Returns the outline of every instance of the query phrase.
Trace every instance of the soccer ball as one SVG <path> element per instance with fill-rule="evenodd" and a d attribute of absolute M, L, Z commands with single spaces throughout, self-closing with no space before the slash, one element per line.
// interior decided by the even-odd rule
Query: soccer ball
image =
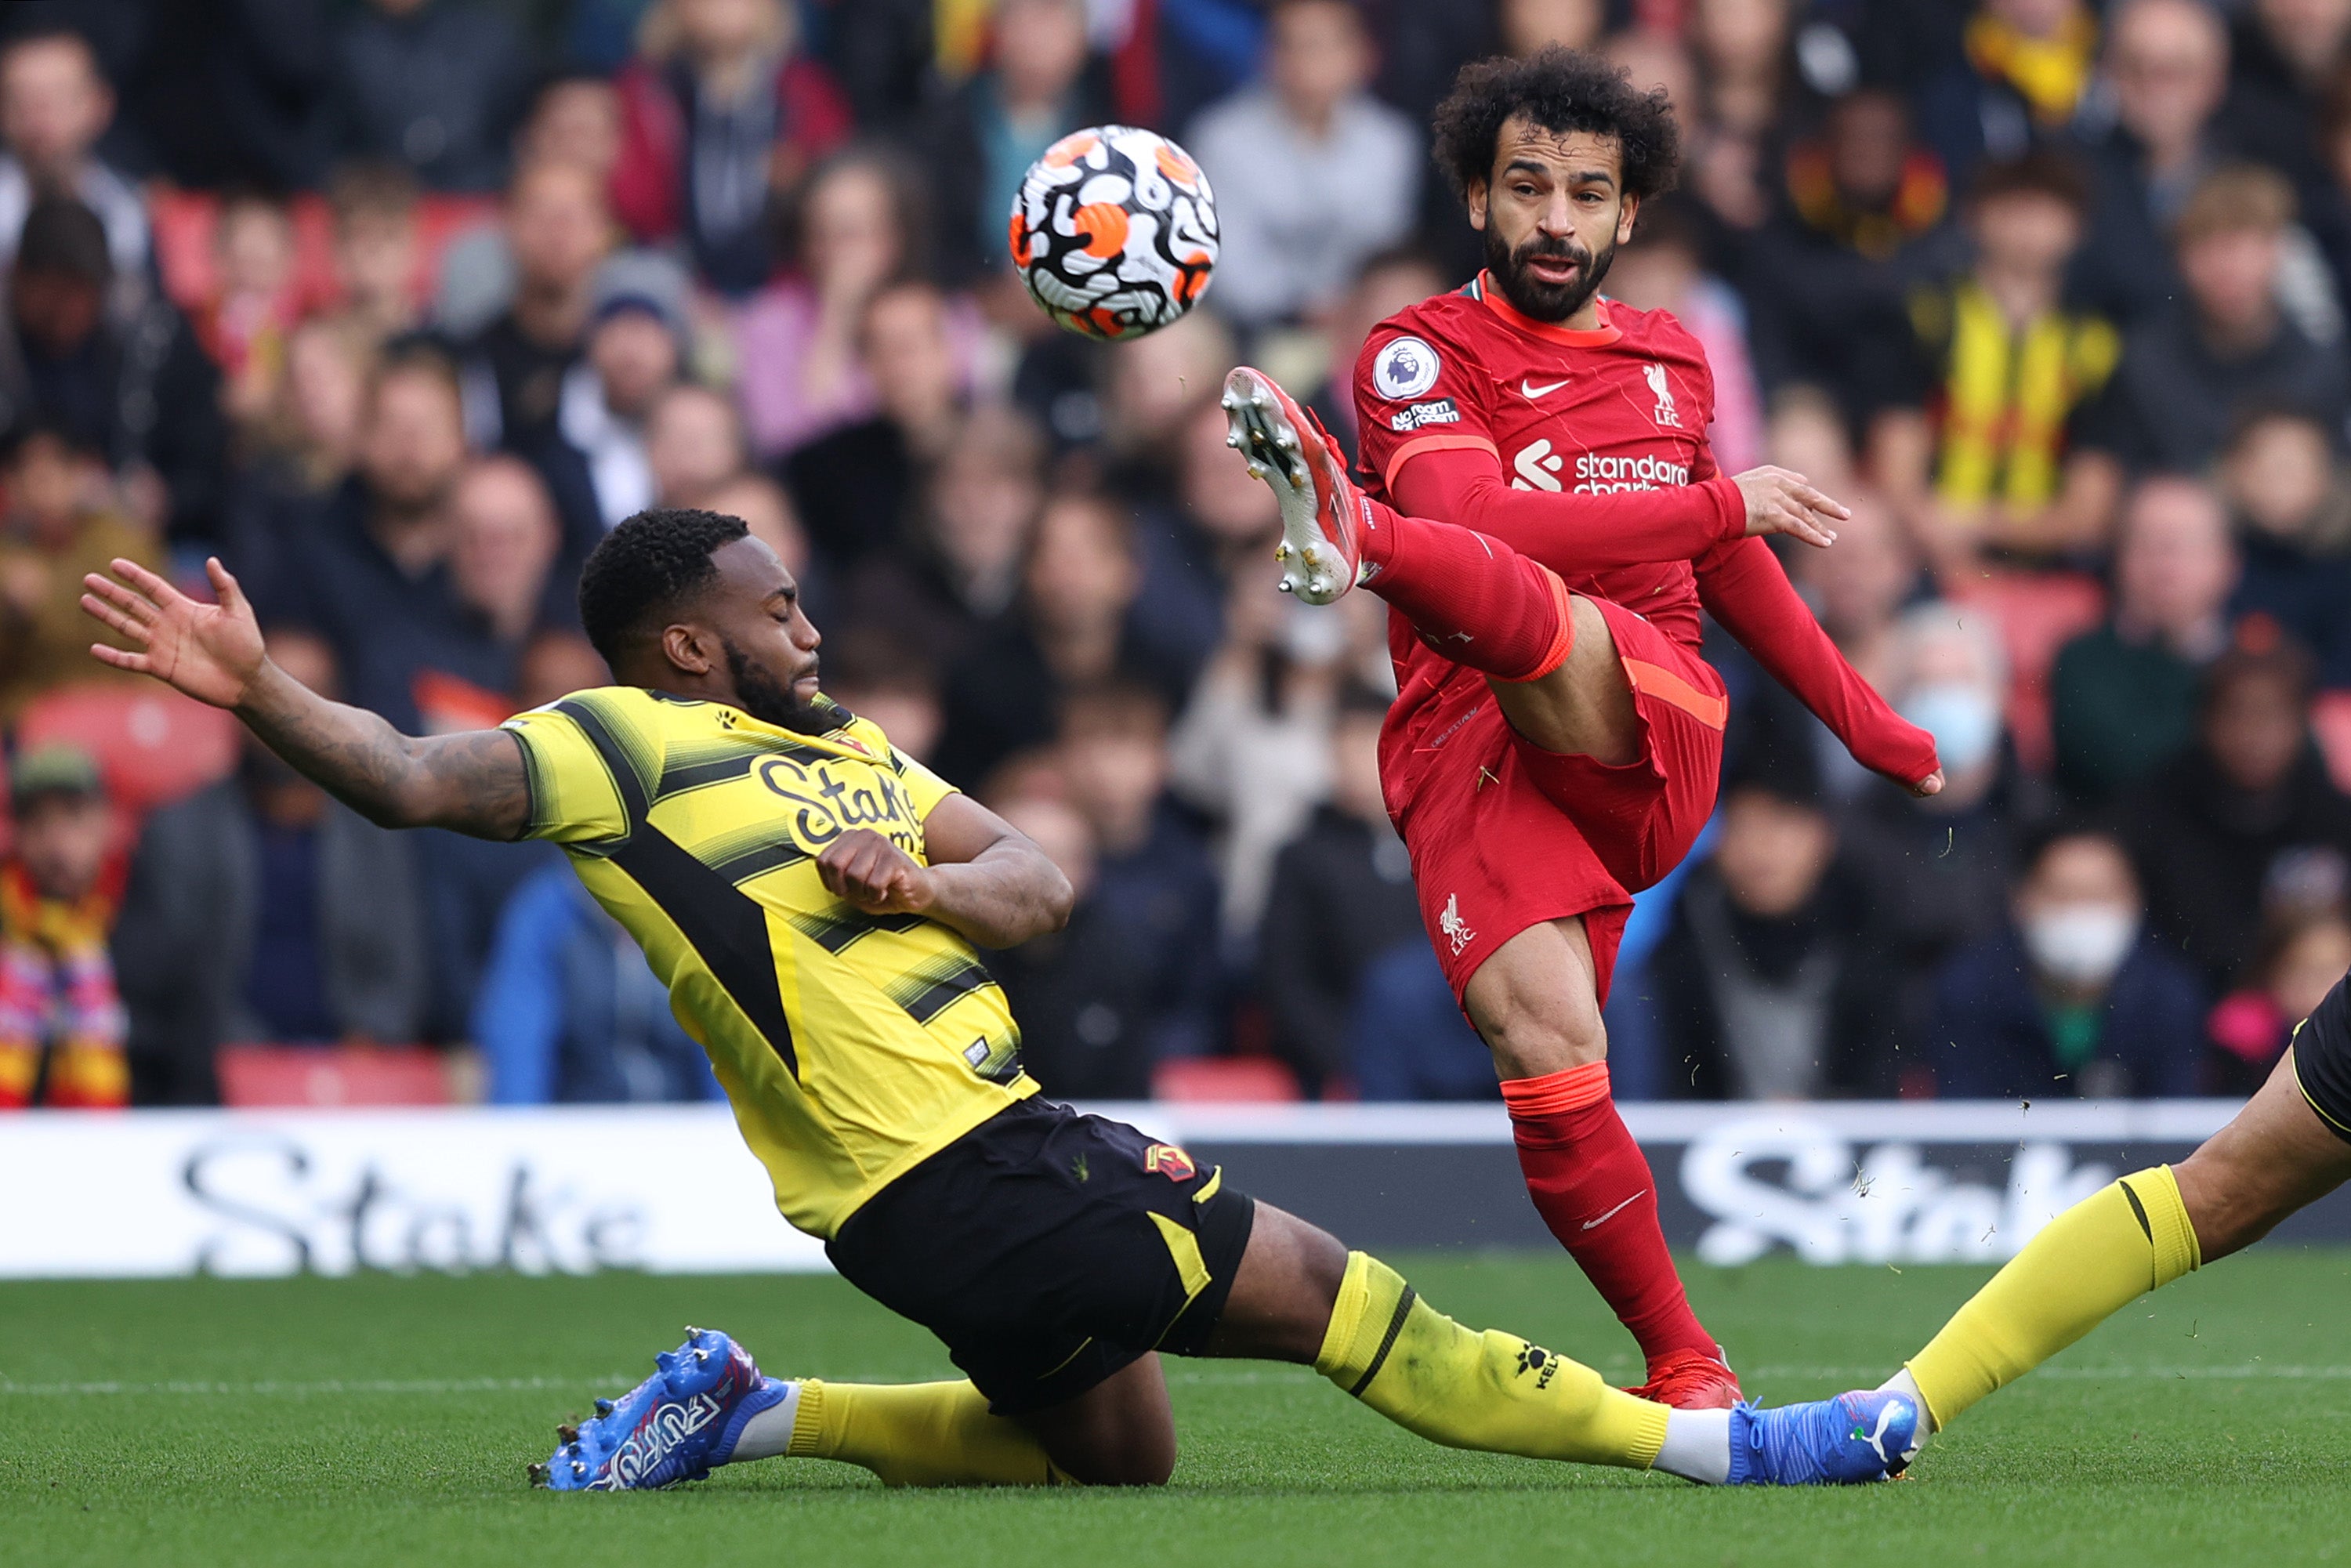
<path fill-rule="evenodd" d="M 1147 130 L 1116 125 L 1079 130 L 1057 141 L 1027 172 L 1009 219 L 1010 254 L 1032 298 L 1064 329 L 1102 340 L 1127 340 L 1164 327 L 1181 318 L 1206 290 L 1219 252 L 1217 223 L 1208 182 L 1192 158 L 1173 141 Z"/>

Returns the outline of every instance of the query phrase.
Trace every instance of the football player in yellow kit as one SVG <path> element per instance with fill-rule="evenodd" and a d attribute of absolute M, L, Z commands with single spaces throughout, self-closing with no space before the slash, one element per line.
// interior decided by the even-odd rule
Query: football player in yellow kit
<path fill-rule="evenodd" d="M 1875 1394 L 1783 1410 L 1675 1411 L 1608 1387 L 1593 1371 L 1502 1332 L 1472 1332 L 1429 1306 L 1394 1271 L 1134 1129 L 1043 1100 L 1019 1063 L 1017 1025 L 978 955 L 1060 927 L 1072 900 L 1068 882 L 1036 845 L 820 693 L 818 636 L 780 560 L 737 518 L 701 510 L 641 513 L 607 535 L 583 570 L 581 621 L 617 679 L 482 731 L 420 738 L 309 692 L 266 659 L 255 617 L 231 575 L 209 562 L 218 604 L 200 604 L 131 561 L 88 579 L 84 608 L 128 643 L 95 655 L 235 713 L 287 761 L 377 822 L 561 843 L 588 890 L 642 944 L 680 1019 L 704 1046 L 787 1220 L 820 1239 L 845 1279 L 941 1338 L 966 1379 L 908 1386 L 770 1378 L 725 1333 L 696 1330 L 644 1383 L 565 1438 L 538 1478 L 562 1490 L 668 1486 L 728 1462 L 806 1454 L 855 1462 L 898 1484 L 1161 1482 L 1173 1469 L 1176 1442 L 1157 1352 L 1305 1363 L 1409 1430 L 1453 1446 L 1750 1483 L 1876 1479 L 1909 1437 L 1911 1403 Z"/>

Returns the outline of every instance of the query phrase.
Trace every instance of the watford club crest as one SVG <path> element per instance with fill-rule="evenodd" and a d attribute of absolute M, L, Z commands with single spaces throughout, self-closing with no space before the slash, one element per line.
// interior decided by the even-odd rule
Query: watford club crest
<path fill-rule="evenodd" d="M 1145 1151 L 1144 1164 L 1146 1171 L 1160 1174 L 1179 1184 L 1190 1180 L 1196 1173 L 1196 1166 L 1189 1155 L 1178 1147 L 1164 1144 L 1153 1144 Z"/>

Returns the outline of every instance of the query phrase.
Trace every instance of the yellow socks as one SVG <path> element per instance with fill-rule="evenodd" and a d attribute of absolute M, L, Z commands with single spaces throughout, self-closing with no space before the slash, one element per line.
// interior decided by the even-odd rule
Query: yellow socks
<path fill-rule="evenodd" d="M 1937 1427 L 2072 1343 L 2124 1305 L 2200 1266 L 2199 1243 L 2168 1166 L 2128 1175 L 2058 1216 L 1955 1315 L 1907 1367 Z"/>
<path fill-rule="evenodd" d="M 888 1486 L 1033 1485 L 1069 1484 L 1068 1478 L 1054 1469 L 1040 1444 L 1015 1421 L 988 1414 L 987 1399 L 967 1381 L 904 1385 L 829 1384 L 811 1379 L 801 1382 L 788 1454 L 846 1461 L 871 1469 Z"/>
<path fill-rule="evenodd" d="M 1645 1469 L 1653 1463 L 1666 1437 L 1667 1409 L 1616 1391 L 1587 1367 L 1497 1330 L 1476 1333 L 1425 1303 L 1392 1269 L 1362 1252 L 1353 1252 L 1315 1367 L 1338 1386 L 1415 1434 L 1447 1446 L 1550 1459 Z"/>

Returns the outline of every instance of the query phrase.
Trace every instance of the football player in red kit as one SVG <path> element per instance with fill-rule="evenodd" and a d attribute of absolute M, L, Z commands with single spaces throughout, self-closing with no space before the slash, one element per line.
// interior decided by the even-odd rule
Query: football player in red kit
<path fill-rule="evenodd" d="M 1829 546 L 1844 507 L 1779 468 L 1719 476 L 1707 444 L 1713 385 L 1702 350 L 1670 315 L 1631 310 L 1597 293 L 1616 246 L 1630 237 L 1640 201 L 1671 183 L 1678 138 L 1664 92 L 1644 93 L 1596 57 L 1555 49 L 1467 67 L 1436 119 L 1436 148 L 1484 235 L 1488 267 L 1468 287 L 1398 312 L 1368 336 L 1354 386 L 1362 438 L 1360 489 L 1315 422 L 1257 371 L 1236 370 L 1225 390 L 1235 443 L 1283 501 L 1285 588 L 1322 603 L 1360 584 L 1387 601 L 1400 693 L 1384 727 L 1381 764 L 1387 805 L 1409 849 L 1426 925 L 1458 1000 L 1493 1052 L 1530 1193 L 1541 1216 L 1642 1344 L 1650 1379 L 1637 1393 L 1687 1408 L 1729 1406 L 1740 1393 L 1719 1345 L 1692 1313 L 1659 1229 L 1652 1174 L 1610 1099 L 1602 1013 L 1632 894 L 1656 883 L 1686 854 L 1714 807 L 1727 704 L 1723 681 L 1699 656 L 1701 607 L 1818 715 L 1864 764 L 1923 794 L 1941 788 L 1932 739 L 1896 716 L 1845 663 L 1790 584 L 1763 534 Z"/>

